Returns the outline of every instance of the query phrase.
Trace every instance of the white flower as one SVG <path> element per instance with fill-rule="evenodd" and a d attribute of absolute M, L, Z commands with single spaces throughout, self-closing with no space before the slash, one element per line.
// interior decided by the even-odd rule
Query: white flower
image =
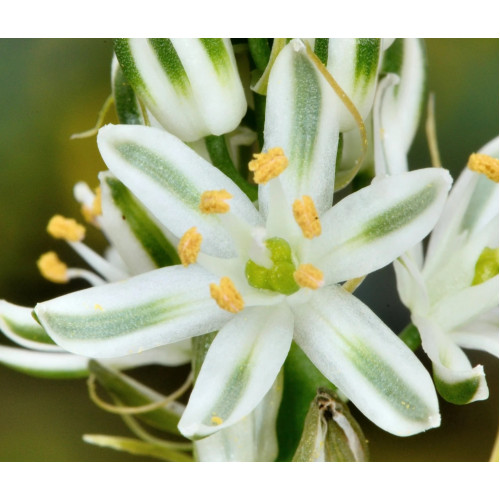
<path fill-rule="evenodd" d="M 195 141 L 211 134 L 218 135 L 230 132 L 238 126 L 246 111 L 247 105 L 230 40 L 221 38 L 180 38 L 176 39 L 160 38 L 150 39 L 116 39 L 115 44 L 115 52 L 126 79 L 138 97 L 147 107 L 149 119 L 185 141 Z M 116 65 L 113 72 L 114 78 L 114 93 L 120 92 L 121 77 L 116 78 Z"/>
<path fill-rule="evenodd" d="M 472 367 L 462 348 L 480 349 L 498 356 L 498 161 L 490 157 L 498 157 L 498 137 L 480 151 L 488 157 L 476 156 L 471 165 L 477 172 L 466 168 L 455 183 L 438 223 L 432 233 L 425 257 L 420 243 L 394 263 L 399 294 L 402 301 L 411 311 L 412 321 L 419 329 L 423 348 L 433 363 L 434 378 L 437 389 L 446 400 L 459 404 L 487 398 L 488 391 L 482 366 Z M 375 165 L 378 179 L 408 171 L 407 154 L 415 133 L 421 108 L 425 77 L 425 62 L 421 44 L 416 39 L 406 39 L 403 44 L 403 57 L 396 75 L 390 74 L 380 83 L 374 107 Z M 489 178 L 482 173 L 489 173 Z"/>
<path fill-rule="evenodd" d="M 266 108 L 265 152 L 250 165 L 259 184 L 259 211 L 236 185 L 177 138 L 161 130 L 142 126 L 107 126 L 100 131 L 97 144 L 108 167 L 179 240 L 179 254 L 185 266 L 169 266 L 117 283 L 97 287 L 39 304 L 34 312 L 49 335 L 65 349 L 82 355 L 100 357 L 126 355 L 213 331 L 219 331 L 207 354 L 179 428 L 188 437 L 201 438 L 237 422 L 255 408 L 273 384 L 286 357 L 293 338 L 313 362 L 353 403 L 379 426 L 397 435 L 410 435 L 440 424 L 437 400 L 431 379 L 415 356 L 366 306 L 342 288 L 341 282 L 367 274 L 386 265 L 422 239 L 433 227 L 442 209 L 451 180 L 445 170 L 427 169 L 385 179 L 342 200 L 332 208 L 338 122 L 332 110 L 334 95 L 299 42 L 291 42 L 278 56 L 270 76 Z"/>
<path fill-rule="evenodd" d="M 498 183 L 498 159 L 495 168 L 492 156 L 498 157 L 498 137 L 484 147 L 479 153 L 489 155 L 479 161 L 490 163 L 496 171 L 496 182 L 482 173 L 466 168 L 455 183 L 440 219 L 432 233 L 424 263 L 418 263 L 409 255 L 403 256 L 395 265 L 399 293 L 402 300 L 412 312 L 412 320 L 420 332 L 423 348 L 433 363 L 434 377 L 437 389 L 444 398 L 456 404 L 463 404 L 489 397 L 483 367 L 479 365 L 473 368 L 462 348 L 483 350 L 498 357 Z M 472 159 L 472 168 L 478 159 Z"/>
<path fill-rule="evenodd" d="M 58 258 L 56 252 L 48 252 L 39 259 L 38 266 L 44 277 L 56 283 L 66 283 L 70 280 L 78 278 L 86 280 L 91 286 L 98 286 L 106 283 L 125 279 L 136 274 L 179 261 L 176 252 L 169 242 L 170 235 L 147 211 L 117 179 L 107 174 L 104 178 L 97 197 L 84 183 L 78 183 L 74 190 L 75 197 L 82 205 L 82 212 L 88 222 L 94 224 L 104 232 L 110 244 L 105 257 L 101 256 L 84 243 L 85 227 L 74 220 L 57 215 L 50 220 L 47 229 L 53 237 L 65 240 L 89 265 L 96 272 L 79 268 L 70 268 Z M 0 330 L 13 342 L 21 347 L 0 346 L 0 363 L 33 375 L 56 378 L 81 377 L 87 375 L 89 358 L 69 353 L 55 344 L 38 323 L 32 317 L 32 308 L 24 307 L 0 299 Z M 113 359 L 105 359 L 107 366 L 123 369 L 150 364 L 174 366 L 186 363 L 190 360 L 190 343 L 186 341 L 158 348 L 144 353 Z"/>

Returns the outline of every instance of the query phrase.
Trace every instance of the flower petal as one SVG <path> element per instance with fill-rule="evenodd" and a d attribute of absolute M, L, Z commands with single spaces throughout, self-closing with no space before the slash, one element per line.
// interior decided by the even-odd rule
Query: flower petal
<path fill-rule="evenodd" d="M 231 238 L 220 222 L 217 214 L 202 214 L 199 208 L 201 196 L 204 191 L 225 189 L 234 197 L 230 200 L 231 214 L 253 225 L 261 223 L 261 217 L 247 196 L 229 179 L 217 169 L 201 158 L 191 149 L 174 136 L 164 131 L 149 127 L 126 125 L 108 125 L 100 130 L 98 137 L 98 147 L 108 167 L 167 228 L 179 239 L 190 227 L 196 227 L 203 236 L 202 251 L 221 257 L 230 257 L 234 251 Z"/>
<path fill-rule="evenodd" d="M 434 319 L 444 330 L 449 331 L 466 324 L 486 313 L 496 306 L 498 306 L 499 300 L 499 277 L 498 275 L 478 285 L 468 287 L 452 295 L 448 295 L 436 305 L 432 313 Z"/>
<path fill-rule="evenodd" d="M 325 283 L 333 283 L 365 275 L 387 265 L 424 238 L 436 223 L 446 199 L 446 195 L 451 183 L 451 177 L 445 169 L 428 168 L 393 176 L 376 181 L 371 185 L 345 198 L 326 213 L 322 219 L 322 235 L 311 242 L 311 260 L 325 273 Z"/>
<path fill-rule="evenodd" d="M 38 352 L 20 348 L 0 346 L 0 363 L 8 367 L 27 374 L 39 377 L 50 378 L 80 378 L 88 375 L 88 358 L 68 354 L 52 352 Z"/>
<path fill-rule="evenodd" d="M 215 277 L 198 266 L 194 265 L 186 269 L 178 265 L 160 269 L 117 283 L 91 288 L 54 299 L 37 305 L 35 311 L 37 318 L 50 336 L 66 350 L 90 357 L 99 358 L 124 356 L 219 329 L 232 315 L 219 308 L 209 294 L 209 284 Z"/>
<path fill-rule="evenodd" d="M 146 104 L 161 125 L 184 141 L 194 141 L 211 134 L 220 135 L 231 131 L 238 126 L 247 108 L 246 101 L 229 39 L 117 39 L 115 43 L 115 52 L 125 75 L 137 94 Z"/>
<path fill-rule="evenodd" d="M 176 238 L 160 224 L 158 220 L 149 212 L 125 186 L 109 172 L 102 172 L 99 176 L 101 182 L 102 204 L 103 215 L 100 220 L 101 227 L 107 238 L 114 246 L 133 275 L 152 270 L 159 267 L 180 263 L 176 250 L 172 244 L 172 240 L 177 244 Z"/>
<path fill-rule="evenodd" d="M 381 39 L 373 38 L 328 38 L 327 43 L 327 59 L 326 66 L 328 70 L 353 103 L 364 121 L 370 111 L 373 103 L 381 59 Z M 351 114 L 339 99 L 337 103 L 337 112 L 341 131 L 345 132 L 356 127 L 356 122 Z"/>
<path fill-rule="evenodd" d="M 369 418 L 380 427 L 396 435 L 405 436 L 414 434 L 439 425 L 440 420 L 437 399 L 431 378 L 415 356 L 393 332 L 364 304 L 338 286 L 321 289 L 309 303 L 296 309 L 295 340 L 318 368 L 328 378 Z"/>
<path fill-rule="evenodd" d="M 280 53 L 273 66 L 269 80 L 266 108 L 266 116 L 264 132 L 264 151 L 276 147 L 282 147 L 289 161 L 289 165 L 279 178 L 283 185 L 289 206 L 303 195 L 309 195 L 314 201 L 319 214 L 331 207 L 333 200 L 333 188 L 338 138 L 338 120 L 335 111 L 335 102 L 336 96 L 307 54 L 304 44 L 299 40 L 293 40 Z M 270 195 L 268 185 L 260 185 L 259 190 L 260 210 L 267 215 Z"/>
<path fill-rule="evenodd" d="M 375 167 L 377 175 L 390 175 L 402 173 L 408 171 L 408 164 L 407 155 L 416 132 L 419 123 L 425 91 L 426 77 L 426 62 L 424 48 L 422 40 L 413 38 L 405 38 L 396 40 L 384 54 L 383 72 L 391 74 L 379 84 L 374 111 L 374 137 L 376 141 Z"/>
<path fill-rule="evenodd" d="M 54 342 L 45 331 L 32 317 L 32 308 L 22 307 L 8 302 L 4 300 L 0 300 L 0 330 L 11 340 L 17 344 L 26 348 L 44 351 L 60 352 L 63 350 L 58 346 Z"/>
<path fill-rule="evenodd" d="M 283 385 L 282 376 L 278 376 L 277 380 L 264 398 L 251 413 L 234 424 L 203 439 L 195 442 L 197 458 L 199 462 L 270 462 L 276 459 L 278 448 L 276 433 L 276 419 L 281 400 Z"/>
<path fill-rule="evenodd" d="M 288 307 L 284 304 L 267 308 L 261 307 L 247 308 L 240 313 L 217 334 L 207 354 L 184 414 L 179 425 L 180 431 L 187 437 L 198 439 L 228 427 L 247 415 L 260 403 L 274 382 L 284 362 L 292 341 L 293 325 L 293 315 Z"/>
<path fill-rule="evenodd" d="M 464 352 L 455 344 L 447 333 L 433 319 L 413 314 L 412 320 L 419 330 L 422 341 L 422 347 L 433 363 L 434 379 L 437 390 L 444 399 L 455 404 L 464 404 L 478 400 L 486 399 L 489 395 L 483 368 L 480 364 L 473 368 Z"/>
<path fill-rule="evenodd" d="M 478 234 L 487 227 L 498 214 L 499 193 L 498 184 L 490 180 L 483 175 L 465 168 L 455 183 L 439 221 L 432 233 L 427 252 L 425 270 L 426 274 L 430 275 L 441 269 L 443 265 L 449 260 L 449 256 L 459 247 L 464 246 L 470 239 L 476 239 Z M 498 157 L 499 141 L 497 137 L 479 150 L 480 153 Z"/>
<path fill-rule="evenodd" d="M 453 340 L 456 344 L 463 348 L 481 350 L 489 353 L 499 358 L 499 334 L 498 307 L 496 306 L 467 324 L 461 326 L 450 333 Z"/>

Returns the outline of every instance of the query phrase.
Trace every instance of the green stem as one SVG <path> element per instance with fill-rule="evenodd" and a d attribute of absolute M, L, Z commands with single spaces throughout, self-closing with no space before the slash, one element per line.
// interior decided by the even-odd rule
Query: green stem
<path fill-rule="evenodd" d="M 253 60 L 258 70 L 262 72 L 266 69 L 268 63 L 270 58 L 271 52 L 269 45 L 268 39 L 264 38 L 249 38 L 248 41 L 249 50 Z"/>
<path fill-rule="evenodd" d="M 399 334 L 399 338 L 413 351 L 416 351 L 421 345 L 421 338 L 418 330 L 416 326 L 411 323 Z"/>
<path fill-rule="evenodd" d="M 216 136 L 212 135 L 205 138 L 205 143 L 211 160 L 214 166 L 218 168 L 223 173 L 235 182 L 246 195 L 254 202 L 257 198 L 257 186 L 251 184 L 244 179 L 236 168 L 228 152 L 226 141 L 224 136 Z"/>
<path fill-rule="evenodd" d="M 194 380 L 196 380 L 209 348 L 217 333 L 218 332 L 212 332 L 207 334 L 199 336 L 194 337 L 191 339 L 192 347 L 192 367 Z"/>

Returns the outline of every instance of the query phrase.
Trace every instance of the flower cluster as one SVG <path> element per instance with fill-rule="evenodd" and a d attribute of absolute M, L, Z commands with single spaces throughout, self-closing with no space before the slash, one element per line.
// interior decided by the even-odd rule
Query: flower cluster
<path fill-rule="evenodd" d="M 344 39 L 275 39 L 270 51 L 267 40 L 251 39 L 237 50 L 228 39 L 118 39 L 115 44 L 112 87 L 120 124 L 101 127 L 96 143 L 108 170 L 100 174 L 100 199 L 82 184 L 75 190 L 89 220 L 100 227 L 112 246 L 108 258 L 100 257 L 83 244 L 83 227 L 57 215 L 48 226 L 50 233 L 69 242 L 104 279 L 88 271 L 67 269 L 51 253 L 39 262 L 42 272 L 53 280 L 84 277 L 93 287 L 38 304 L 33 311 L 2 302 L 0 312 L 3 330 L 22 347 L 53 350 L 43 363 L 49 373 L 56 359 L 74 361 L 85 373 L 89 358 L 96 373 L 115 373 L 110 392 L 116 397 L 117 379 L 147 399 L 148 390 L 112 370 L 150 363 L 175 364 L 191 360 L 196 379 L 186 407 L 176 422 L 183 436 L 196 442 L 197 457 L 202 460 L 274 460 L 277 454 L 276 423 L 283 382 L 283 366 L 296 351 L 306 360 L 295 380 L 319 373 L 329 388 L 309 396 L 314 417 L 308 417 L 295 459 L 365 459 L 367 455 L 361 432 L 341 399 L 351 402 L 380 428 L 403 437 L 440 425 L 437 393 L 431 376 L 410 349 L 352 292 L 367 274 L 395 262 L 400 294 L 421 334 L 424 349 L 432 359 L 437 389 L 448 399 L 461 403 L 485 396 L 483 371 L 471 368 L 459 347 L 480 347 L 498 355 L 498 339 L 494 339 L 495 308 L 498 301 L 498 245 L 493 227 L 498 220 L 498 187 L 480 173 L 465 172 L 448 199 L 451 177 L 444 168 L 424 168 L 408 173 L 405 158 L 417 124 L 424 81 L 422 48 L 418 40 Z M 334 201 L 334 192 L 349 184 L 360 168 L 362 158 L 373 154 L 377 175 L 370 185 Z M 30 351 L 7 348 L 0 360 L 19 368 L 29 367 L 31 360 L 15 361 Z M 435 227 L 425 262 L 413 260 L 422 241 Z M 492 145 L 475 164 L 489 164 L 499 178 Z M 318 435 L 334 440 L 318 453 Z M 312 421 L 321 431 L 308 432 Z M 249 64 L 255 84 L 250 88 Z"/>

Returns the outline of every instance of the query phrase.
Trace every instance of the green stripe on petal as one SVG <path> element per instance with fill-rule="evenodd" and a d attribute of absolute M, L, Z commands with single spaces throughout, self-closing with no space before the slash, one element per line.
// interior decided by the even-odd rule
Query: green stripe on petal
<path fill-rule="evenodd" d="M 53 351 L 59 351 L 61 350 L 47 334 L 43 328 L 34 320 L 31 314 L 33 309 L 16 305 L 0 299 L 0 330 L 11 340 L 17 344 L 27 348 L 40 350 Z"/>
<path fill-rule="evenodd" d="M 311 242 L 312 260 L 324 271 L 326 283 L 333 283 L 365 275 L 387 265 L 423 239 L 433 228 L 441 213 L 451 182 L 450 174 L 443 169 L 430 168 L 384 178 L 342 200 L 322 217 L 322 234 Z"/>
<path fill-rule="evenodd" d="M 126 38 L 117 38 L 114 43 L 114 48 L 115 54 L 119 62 L 126 79 L 138 94 L 147 96 L 151 98 L 146 85 L 135 63 L 133 54 L 132 53 L 130 45 L 130 40 Z"/>
<path fill-rule="evenodd" d="M 178 427 L 185 436 L 196 439 L 210 435 L 235 423 L 255 409 L 274 383 L 289 350 L 293 331 L 293 315 L 286 305 L 267 307 L 254 307 L 243 310 L 217 334 L 210 347 L 196 382 L 187 407 Z"/>
<path fill-rule="evenodd" d="M 262 223 L 261 217 L 247 196 L 227 177 L 175 137 L 164 131 L 150 127 L 134 126 L 109 126 L 101 129 L 98 136 L 98 145 L 104 160 L 111 171 L 122 181 L 167 229 L 180 239 L 190 227 L 196 227 L 203 238 L 202 251 L 216 256 L 229 257 L 233 255 L 234 246 L 231 238 L 219 221 L 219 216 L 215 214 L 204 215 L 200 212 L 199 207 L 202 193 L 207 190 L 219 190 L 224 189 L 234 196 L 230 201 L 231 214 L 246 221 L 251 225 Z"/>
<path fill-rule="evenodd" d="M 36 316 L 47 332 L 57 343 L 68 351 L 94 358 L 116 357 L 139 353 L 146 350 L 219 329 L 231 315 L 219 308 L 209 294 L 209 284 L 216 279 L 197 265 L 186 269 L 180 266 L 173 266 L 153 271 L 121 282 L 83 290 L 39 304 L 35 309 Z"/>
<path fill-rule="evenodd" d="M 127 124 L 144 124 L 144 121 L 141 108 L 134 91 L 132 87 L 128 82 L 115 56 L 112 62 L 112 91 L 118 118 L 120 123 Z"/>
<path fill-rule="evenodd" d="M 481 385 L 484 385 L 484 372 L 470 378 L 452 383 L 449 383 L 439 377 L 440 369 L 434 369 L 433 378 L 438 392 L 442 398 L 451 403 L 459 405 L 463 405 L 477 400 L 476 394 L 477 395 Z M 479 399 L 485 399 L 489 396 L 486 393 L 486 396 Z"/>
<path fill-rule="evenodd" d="M 222 38 L 200 38 L 200 42 L 207 53 L 220 79 L 223 81 L 231 75 L 231 63 Z"/>
<path fill-rule="evenodd" d="M 366 119 L 373 105 L 381 58 L 381 40 L 369 38 L 330 38 L 328 45 L 328 56 L 327 69 L 353 103 L 364 121 Z M 336 98 L 337 113 L 341 132 L 346 132 L 357 127 L 357 123 L 350 112 L 340 100 Z"/>
<path fill-rule="evenodd" d="M 115 52 L 126 78 L 138 96 L 161 126 L 173 133 L 184 141 L 191 142 L 198 140 L 207 135 L 219 135 L 230 132 L 238 126 L 247 109 L 244 92 L 239 77 L 231 45 L 228 39 L 210 39 L 204 44 L 198 39 L 177 39 L 156 38 L 152 39 L 118 39 L 115 43 Z"/>
<path fill-rule="evenodd" d="M 356 53 L 355 76 L 356 85 L 362 86 L 366 92 L 368 86 L 376 80 L 380 54 L 380 39 L 374 38 L 360 38 L 356 40 Z"/>
<path fill-rule="evenodd" d="M 275 62 L 269 79 L 264 136 L 264 150 L 281 146 L 289 160 L 289 165 L 279 178 L 283 186 L 287 200 L 290 205 L 297 199 L 306 194 L 313 199 L 320 214 L 332 206 L 333 198 L 333 187 L 338 139 L 338 121 L 335 109 L 335 94 L 308 56 L 303 43 L 299 40 L 294 40 L 280 52 Z M 259 186 L 259 202 L 263 211 L 267 213 L 270 195 L 269 184 Z"/>
<path fill-rule="evenodd" d="M 319 290 L 312 301 L 296 310 L 295 321 L 295 339 L 307 355 L 326 377 L 369 418 L 380 427 L 396 435 L 405 436 L 415 434 L 440 424 L 438 402 L 430 376 L 415 356 L 379 318 L 360 301 L 339 286 Z"/>
<path fill-rule="evenodd" d="M 179 264 L 180 260 L 172 243 L 167 239 L 166 232 L 147 210 L 119 180 L 109 174 L 105 175 L 101 174 L 103 203 L 103 215 L 102 226 L 108 237 L 113 243 L 122 257 L 134 274 L 152 269 L 156 267 L 163 267 L 174 264 Z M 145 263 L 141 262 L 143 256 L 149 262 Z"/>
<path fill-rule="evenodd" d="M 155 53 L 162 68 L 172 84 L 176 92 L 185 96 L 189 95 L 191 91 L 189 80 L 181 61 L 170 39 L 166 38 L 152 38 L 148 40 Z"/>

